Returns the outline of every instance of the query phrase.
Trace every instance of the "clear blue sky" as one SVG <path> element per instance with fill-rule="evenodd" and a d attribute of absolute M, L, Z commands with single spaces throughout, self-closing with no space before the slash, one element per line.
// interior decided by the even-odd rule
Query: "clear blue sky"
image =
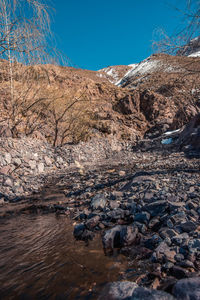
<path fill-rule="evenodd" d="M 149 56 L 153 52 L 151 47 L 153 36 L 153 32 L 156 28 L 163 27 L 170 35 L 175 30 L 181 19 L 181 14 L 176 11 L 173 7 L 183 7 L 184 0 L 89 0 L 51 0 L 52 5 L 55 9 L 52 28 L 57 40 L 57 47 L 63 51 L 69 58 L 74 65 L 85 69 L 96 70 L 111 65 L 129 64 L 139 62 Z"/>

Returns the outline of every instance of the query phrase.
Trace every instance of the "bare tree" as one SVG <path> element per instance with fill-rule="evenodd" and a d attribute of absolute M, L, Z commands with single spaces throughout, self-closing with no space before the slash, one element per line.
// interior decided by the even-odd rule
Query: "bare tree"
<path fill-rule="evenodd" d="M 8 111 L 7 122 L 9 127 L 14 135 L 18 124 L 20 123 L 19 114 L 23 109 L 20 105 L 25 102 L 25 95 L 27 95 L 29 88 L 19 98 L 19 92 L 17 95 L 15 84 L 17 73 L 22 65 L 20 63 L 27 65 L 44 62 L 46 59 L 51 36 L 49 15 L 48 8 L 41 0 L 0 0 L 0 57 L 8 62 L 7 65 L 7 71 L 9 82 L 9 88 L 7 87 L 7 102 Z M 20 75 L 22 76 L 22 71 Z M 27 111 L 27 106 L 25 110 Z"/>

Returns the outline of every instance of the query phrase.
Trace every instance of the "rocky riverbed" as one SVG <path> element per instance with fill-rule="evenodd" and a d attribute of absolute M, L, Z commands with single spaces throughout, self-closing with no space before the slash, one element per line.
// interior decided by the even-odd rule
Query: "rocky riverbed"
<path fill-rule="evenodd" d="M 200 299 L 200 205 L 199 198 L 200 186 L 199 159 L 195 158 L 187 159 L 183 153 L 168 148 L 156 149 L 152 151 L 134 151 L 133 145 L 125 144 L 99 144 L 89 143 L 85 148 L 80 146 L 73 153 L 72 148 L 59 149 L 53 153 L 51 149 L 46 147 L 40 147 L 39 154 L 35 155 L 39 148 L 34 144 L 30 145 L 27 152 L 21 151 L 19 146 L 14 152 L 14 145 L 10 146 L 13 150 L 9 151 L 7 144 L 1 142 L 3 152 L 1 163 L 5 173 L 1 172 L 2 183 L 0 215 L 2 219 L 21 214 L 39 214 L 54 213 L 73 220 L 74 236 L 76 240 L 84 240 L 87 245 L 97 234 L 101 234 L 104 251 L 106 256 L 121 254 L 127 257 L 129 268 L 121 274 L 121 281 L 106 286 L 99 299 Z M 8 164 L 12 172 L 6 174 L 5 169 Z M 133 266 L 137 265 L 139 272 L 135 272 Z M 20 183 L 16 189 L 17 179 Z M 87 147 L 91 147 L 92 151 L 88 151 Z M 20 167 L 19 159 L 24 167 Z M 30 154 L 30 158 L 25 159 Z"/>

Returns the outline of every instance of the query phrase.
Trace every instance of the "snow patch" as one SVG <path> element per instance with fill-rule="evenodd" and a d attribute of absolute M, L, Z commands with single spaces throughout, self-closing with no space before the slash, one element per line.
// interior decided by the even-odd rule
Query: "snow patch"
<path fill-rule="evenodd" d="M 167 136 L 172 134 L 175 133 L 179 132 L 181 130 L 179 129 L 172 131 L 168 131 L 163 134 L 166 135 L 167 135 Z"/>
<path fill-rule="evenodd" d="M 189 57 L 200 57 L 200 51 L 198 51 L 193 53 L 189 55 L 187 56 Z"/>

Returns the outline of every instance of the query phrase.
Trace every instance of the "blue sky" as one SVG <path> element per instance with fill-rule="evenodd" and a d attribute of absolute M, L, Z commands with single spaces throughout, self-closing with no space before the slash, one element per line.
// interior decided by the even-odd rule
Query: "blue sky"
<path fill-rule="evenodd" d="M 110 65 L 130 64 L 139 62 L 152 54 L 152 46 L 153 32 L 158 28 L 163 28 L 171 35 L 179 24 L 182 17 L 175 9 L 175 7 L 183 7 L 184 0 L 94 0 L 51 0 L 52 5 L 55 9 L 52 28 L 57 40 L 57 46 L 71 61 L 73 65 L 82 68 L 93 70 L 97 70 Z"/>

